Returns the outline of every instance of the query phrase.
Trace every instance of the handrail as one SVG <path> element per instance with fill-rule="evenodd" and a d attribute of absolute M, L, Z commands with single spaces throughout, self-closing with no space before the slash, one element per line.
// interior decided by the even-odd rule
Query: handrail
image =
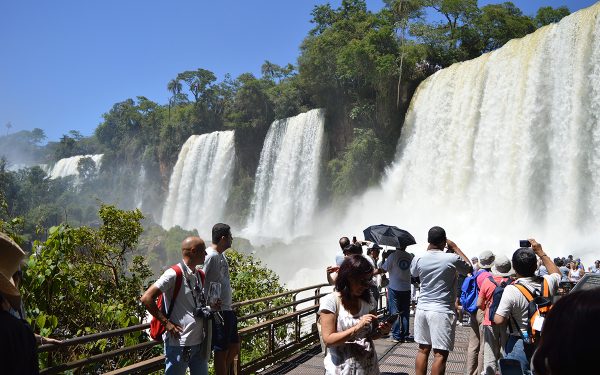
<path fill-rule="evenodd" d="M 318 284 L 316 285 L 293 290 L 277 294 L 258 298 L 256 299 L 239 302 L 231 304 L 234 311 L 240 307 L 245 306 L 251 304 L 262 302 L 289 295 L 297 294 L 304 291 L 330 286 L 330 284 L 325 283 L 323 284 Z"/>
<path fill-rule="evenodd" d="M 114 330 L 96 333 L 88 335 L 80 336 L 69 339 L 64 340 L 59 344 L 49 344 L 41 345 L 38 349 L 38 353 L 51 351 L 60 350 L 67 346 L 82 344 L 90 342 L 99 340 L 105 338 L 110 338 L 120 336 L 128 333 L 140 331 L 146 329 L 150 327 L 150 323 L 144 323 L 146 324 L 141 324 Z"/>
<path fill-rule="evenodd" d="M 294 301 L 255 313 L 240 316 L 237 321 L 245 321 L 262 316 L 267 316 L 283 309 L 294 308 L 292 311 L 239 329 L 241 341 L 257 335 L 263 335 L 262 331 L 268 334 L 268 352 L 258 358 L 254 358 L 250 362 L 243 364 L 238 360 L 238 374 L 251 373 L 269 366 L 307 346 L 316 344 L 318 340 L 318 335 L 314 326 L 319 305 L 319 299 L 329 293 L 321 293 L 321 288 L 329 286 L 329 284 L 318 284 L 273 295 L 236 303 L 232 306 L 237 309 L 244 306 L 271 301 L 275 299 L 294 295 Z M 123 346 L 117 349 L 49 367 L 41 370 L 42 374 L 48 375 L 75 369 L 82 371 L 86 366 L 113 358 L 151 348 L 161 343 L 150 340 L 135 345 Z M 38 351 L 44 353 L 62 350 L 66 347 L 93 342 L 103 339 L 120 337 L 129 333 L 138 332 L 148 329 L 151 324 L 145 323 L 123 328 L 76 337 L 64 340 L 61 344 L 48 344 L 40 346 Z M 294 329 L 286 329 L 292 342 L 280 343 L 276 340 L 276 330 L 293 323 Z M 314 290 L 314 295 L 297 300 L 295 298 L 298 293 Z M 140 360 L 137 364 L 148 362 L 153 366 L 158 363 L 157 357 Z M 312 301 L 314 303 L 297 311 L 297 306 Z M 118 373 L 127 372 L 125 368 L 113 370 Z M 312 324 L 306 321 L 307 316 L 314 320 Z M 126 367 L 136 368 L 135 364 Z"/>

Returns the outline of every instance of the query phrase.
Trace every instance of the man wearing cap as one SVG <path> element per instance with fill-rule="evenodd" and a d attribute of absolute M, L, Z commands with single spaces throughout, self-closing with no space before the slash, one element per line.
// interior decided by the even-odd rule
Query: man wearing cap
<path fill-rule="evenodd" d="M 527 330 L 529 323 L 528 315 L 529 303 L 524 294 L 513 284 L 505 288 L 494 318 L 494 323 L 500 325 L 507 323 L 510 325 L 510 331 L 505 348 L 506 354 L 505 358 L 519 361 L 523 372 L 526 374 L 530 373 L 530 363 L 534 347 L 525 341 L 521 335 L 522 330 Z M 533 239 L 528 239 L 532 246 L 528 248 L 523 247 L 516 250 L 512 257 L 512 265 L 515 271 L 517 280 L 515 284 L 520 284 L 531 291 L 537 290 L 541 291 L 543 279 L 547 282 L 550 297 L 555 295 L 561 278 L 560 271 L 549 256 L 544 251 L 539 243 Z M 542 278 L 535 276 L 537 261 L 536 256 L 540 258 L 550 274 Z"/>
<path fill-rule="evenodd" d="M 497 370 L 497 362 L 501 357 L 501 350 L 505 345 L 507 338 L 506 327 L 495 325 L 489 318 L 489 308 L 492 302 L 494 292 L 497 286 L 502 285 L 507 286 L 513 281 L 510 277 L 514 274 L 510 260 L 504 255 L 499 255 L 495 257 L 494 265 L 491 270 L 492 275 L 487 277 L 482 283 L 480 289 L 477 304 L 478 308 L 484 311 L 484 317 L 482 325 L 483 357 L 483 366 L 482 373 L 486 375 L 495 375 Z"/>
<path fill-rule="evenodd" d="M 35 337 L 29 326 L 23 321 L 9 313 L 10 309 L 18 310 L 21 306 L 21 300 L 19 291 L 13 283 L 12 276 L 16 273 L 25 254 L 21 248 L 9 237 L 3 233 L 0 233 L 0 361 L 2 373 L 11 374 L 39 374 Z"/>
<path fill-rule="evenodd" d="M 398 248 L 387 257 L 381 268 L 389 273 L 388 296 L 388 305 L 389 313 L 393 315 L 398 314 L 398 319 L 395 320 L 392 326 L 392 336 L 391 340 L 394 342 L 400 342 L 413 341 L 409 334 L 410 303 L 411 297 L 411 278 L 410 267 L 414 254 L 406 252 L 406 246 Z"/>
<path fill-rule="evenodd" d="M 416 375 L 423 375 L 427 373 L 428 358 L 433 349 L 434 357 L 431 371 L 431 375 L 444 374 L 449 351 L 453 350 L 456 324 L 456 315 L 455 310 L 457 274 L 466 274 L 472 271 L 471 263 L 454 242 L 447 239 L 445 229 L 436 226 L 431 228 L 428 233 L 428 239 L 429 245 L 425 254 L 414 258 L 410 266 L 412 277 L 419 277 L 421 282 L 421 290 L 414 320 L 414 339 L 420 345 L 415 361 Z M 447 245 L 448 251 L 443 250 Z"/>
<path fill-rule="evenodd" d="M 483 340 L 481 340 L 482 323 L 484 319 L 484 313 L 481 309 L 477 309 L 474 313 L 470 313 L 469 338 L 469 342 L 467 350 L 467 362 L 466 366 L 468 375 L 477 375 L 481 374 L 483 363 Z M 491 276 L 491 269 L 496 256 L 490 250 L 485 250 L 476 257 L 472 259 L 478 259 L 479 269 L 473 272 L 476 277 L 476 284 L 479 291 L 484 280 Z"/>

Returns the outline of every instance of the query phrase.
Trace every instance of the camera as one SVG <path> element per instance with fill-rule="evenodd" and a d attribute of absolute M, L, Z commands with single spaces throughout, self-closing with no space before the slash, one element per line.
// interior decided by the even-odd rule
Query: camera
<path fill-rule="evenodd" d="M 197 307 L 194 312 L 194 317 L 198 318 L 209 319 L 213 319 L 213 313 L 208 307 L 204 306 L 200 307 Z"/>
<path fill-rule="evenodd" d="M 520 240 L 519 242 L 519 246 L 522 248 L 527 248 L 531 247 L 531 244 L 529 240 Z"/>

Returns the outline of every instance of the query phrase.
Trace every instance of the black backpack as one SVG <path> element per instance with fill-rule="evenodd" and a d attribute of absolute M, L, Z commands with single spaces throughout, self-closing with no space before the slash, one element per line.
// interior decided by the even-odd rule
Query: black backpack
<path fill-rule="evenodd" d="M 489 307 L 489 313 L 488 318 L 494 326 L 494 318 L 501 299 L 502 295 L 504 291 L 505 287 L 513 283 L 515 281 L 509 277 L 505 280 L 498 284 L 491 275 L 487 278 L 496 286 L 493 292 L 492 301 Z"/>

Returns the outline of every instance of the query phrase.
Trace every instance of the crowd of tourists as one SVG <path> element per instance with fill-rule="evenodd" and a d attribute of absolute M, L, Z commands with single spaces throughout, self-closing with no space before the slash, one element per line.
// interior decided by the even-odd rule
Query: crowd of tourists
<path fill-rule="evenodd" d="M 327 278 L 336 291 L 323 298 L 320 307 L 323 341 L 328 346 L 324 361 L 326 374 L 378 374 L 377 356 L 372 339 L 382 336 L 391 328 L 390 340 L 396 343 L 415 342 L 419 345 L 414 367 L 417 375 L 427 374 L 429 357 L 434 353 L 430 374 L 444 374 L 449 354 L 453 350 L 458 314 L 462 313 L 469 332 L 466 369 L 468 375 L 508 373 L 537 374 L 556 374 L 588 373 L 596 368 L 593 355 L 600 347 L 597 343 L 584 345 L 586 332 L 591 339 L 600 332 L 600 325 L 594 315 L 600 312 L 600 288 L 571 293 L 557 301 L 560 281 L 575 284 L 584 275 L 585 269 L 581 261 L 572 257 L 551 259 L 535 239 L 530 239 L 513 253 L 512 259 L 486 250 L 470 260 L 454 242 L 448 239 L 443 228 L 434 227 L 429 230 L 427 251 L 422 256 L 415 256 L 402 247 L 384 253 L 383 259 L 379 260 L 381 246 L 344 237 L 339 240 L 344 257 L 336 257 L 336 266 L 327 267 Z M 390 320 L 384 317 L 380 323 L 376 318 L 379 289 L 387 285 L 387 308 L 393 322 L 392 327 L 386 326 Z M 409 316 L 414 310 L 414 336 L 409 334 Z M 600 260 L 587 272 L 600 273 Z M 365 256 L 361 248 L 366 245 L 368 249 Z M 417 298 L 416 309 L 411 306 Z"/>
<path fill-rule="evenodd" d="M 327 268 L 327 279 L 334 287 L 334 292 L 321 299 L 319 314 L 322 341 L 325 347 L 324 367 L 327 374 L 379 374 L 379 366 L 374 340 L 387 337 L 395 343 L 415 342 L 419 345 L 414 367 L 418 375 L 427 374 L 429 358 L 433 354 L 431 374 L 444 374 L 449 354 L 453 349 L 458 316 L 461 312 L 470 332 L 466 367 L 469 375 L 502 373 L 502 367 L 516 367 L 520 373 L 551 374 L 589 373 L 600 344 L 586 340 L 600 335 L 597 317 L 600 312 L 600 288 L 570 293 L 556 302 L 559 285 L 579 282 L 586 271 L 581 261 L 572 257 L 551 259 L 535 239 L 529 239 L 526 245 L 513 252 L 512 259 L 486 250 L 470 260 L 442 228 L 434 227 L 429 230 L 427 252 L 415 257 L 403 245 L 384 252 L 378 244 L 342 237 L 339 242 L 343 255 L 336 258 L 336 265 Z M 215 375 L 232 374 L 234 360 L 240 351 L 237 319 L 232 307 L 232 293 L 228 262 L 224 253 L 232 246 L 231 228 L 226 224 L 213 225 L 211 243 L 207 246 L 201 237 L 188 237 L 181 242 L 182 261 L 168 268 L 139 298 L 152 316 L 151 336 L 164 342 L 165 374 L 208 375 L 208 360 L 213 355 Z M 0 358 L 3 374 L 34 374 L 39 373 L 36 346 L 48 343 L 60 345 L 60 341 L 34 334 L 26 323 L 19 288 L 21 263 L 26 253 L 11 239 L 0 232 Z M 377 317 L 378 300 L 385 286 L 388 314 L 383 320 Z M 600 261 L 596 261 L 587 271 L 600 274 Z M 410 334 L 410 316 L 414 313 L 413 335 Z"/>

